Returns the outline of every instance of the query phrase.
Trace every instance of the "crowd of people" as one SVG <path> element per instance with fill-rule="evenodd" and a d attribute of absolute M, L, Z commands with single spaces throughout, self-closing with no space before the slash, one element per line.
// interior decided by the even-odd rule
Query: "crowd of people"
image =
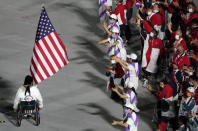
<path fill-rule="evenodd" d="M 198 131 L 198 70 L 197 66 L 198 62 L 198 10 L 193 0 L 112 0 L 99 0 L 99 18 L 107 38 L 98 42 L 99 45 L 105 44 L 107 51 L 107 55 L 112 65 L 106 69 L 106 74 L 109 79 L 107 87 L 112 93 L 112 96 L 117 96 L 122 99 L 123 111 L 123 121 L 113 121 L 112 125 L 120 125 L 125 127 L 125 131 L 136 131 L 138 126 L 138 118 L 137 113 L 141 111 L 137 107 L 137 91 L 140 77 L 143 83 L 142 86 L 156 96 L 158 100 L 156 108 L 156 115 L 157 131 L 165 131 L 169 129 L 183 131 Z M 138 30 L 141 38 L 141 56 L 131 52 L 127 54 L 126 48 L 131 44 L 130 39 L 132 38 L 130 26 L 136 24 Z M 137 11 L 135 23 L 132 17 L 134 3 L 135 3 Z M 117 3 L 115 9 L 112 8 L 113 2 Z M 158 78 L 160 73 L 160 82 Z"/>

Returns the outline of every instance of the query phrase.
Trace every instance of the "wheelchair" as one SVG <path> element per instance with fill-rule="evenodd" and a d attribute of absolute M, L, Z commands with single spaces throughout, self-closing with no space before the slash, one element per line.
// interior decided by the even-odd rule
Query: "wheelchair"
<path fill-rule="evenodd" d="M 17 119 L 17 126 L 19 126 L 20 128 L 21 124 L 22 119 L 33 118 L 35 120 L 35 124 L 37 127 L 40 123 L 40 119 L 39 108 L 38 103 L 34 100 L 30 101 L 21 101 L 19 105 L 18 104 Z"/>

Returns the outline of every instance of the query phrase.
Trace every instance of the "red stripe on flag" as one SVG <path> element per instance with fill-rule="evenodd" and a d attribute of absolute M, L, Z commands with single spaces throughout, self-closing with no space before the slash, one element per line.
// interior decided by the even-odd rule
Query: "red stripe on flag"
<path fill-rule="evenodd" d="M 33 72 L 32 71 L 30 66 L 30 72 L 34 80 L 35 84 L 38 84 L 38 82 L 35 77 Z"/>
<path fill-rule="evenodd" d="M 32 64 L 36 73 L 41 81 L 44 80 L 44 79 L 39 70 L 32 57 Z"/>
<path fill-rule="evenodd" d="M 65 59 L 61 52 L 60 51 L 60 50 L 57 46 L 54 40 L 51 35 L 52 34 L 48 35 L 48 37 L 51 42 L 53 46 L 57 52 L 63 63 L 65 66 L 67 64 Z"/>
<path fill-rule="evenodd" d="M 56 72 L 49 59 L 46 55 L 41 46 L 39 42 L 36 43 L 36 44 L 39 50 L 43 56 L 46 62 L 50 68 L 54 75 Z"/>
<path fill-rule="evenodd" d="M 35 57 L 40 65 L 44 72 L 47 77 L 50 77 L 50 75 L 45 67 L 43 63 L 39 57 L 34 47 L 33 52 Z"/>
<path fill-rule="evenodd" d="M 55 63 L 59 70 L 61 67 L 57 59 L 54 55 L 53 51 L 51 49 L 49 46 L 47 42 L 45 39 L 45 37 L 44 38 L 42 38 L 42 40 L 48 52 L 49 52 L 50 55 L 52 58 L 55 64 Z M 47 36 L 46 36 L 47 37 Z"/>
<path fill-rule="evenodd" d="M 54 32 L 54 33 L 57 38 L 57 39 L 59 42 L 65 53 L 68 61 L 69 61 L 68 54 L 67 56 L 66 48 L 60 38 L 56 32 Z"/>

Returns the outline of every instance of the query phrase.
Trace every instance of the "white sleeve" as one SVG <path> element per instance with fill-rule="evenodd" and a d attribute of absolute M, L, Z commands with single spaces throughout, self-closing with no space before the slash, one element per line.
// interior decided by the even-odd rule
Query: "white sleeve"
<path fill-rule="evenodd" d="M 35 88 L 35 95 L 37 102 L 38 100 L 39 108 L 43 108 L 43 100 L 40 92 L 37 86 Z"/>
<path fill-rule="evenodd" d="M 18 109 L 18 104 L 20 103 L 20 99 L 21 89 L 19 88 L 17 92 L 14 100 L 14 104 L 13 107 L 14 109 Z"/>

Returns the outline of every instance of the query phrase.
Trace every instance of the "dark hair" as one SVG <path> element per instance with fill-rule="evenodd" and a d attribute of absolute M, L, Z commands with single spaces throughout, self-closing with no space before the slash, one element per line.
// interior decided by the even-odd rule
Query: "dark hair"
<path fill-rule="evenodd" d="M 26 96 L 27 91 L 30 95 L 30 86 L 33 82 L 33 78 L 29 75 L 28 74 L 25 78 L 24 83 L 24 85 L 29 85 L 27 86 L 26 87 L 25 94 Z"/>
<path fill-rule="evenodd" d="M 190 76 L 190 80 L 191 79 L 195 81 L 198 81 L 198 76 L 194 75 Z"/>

